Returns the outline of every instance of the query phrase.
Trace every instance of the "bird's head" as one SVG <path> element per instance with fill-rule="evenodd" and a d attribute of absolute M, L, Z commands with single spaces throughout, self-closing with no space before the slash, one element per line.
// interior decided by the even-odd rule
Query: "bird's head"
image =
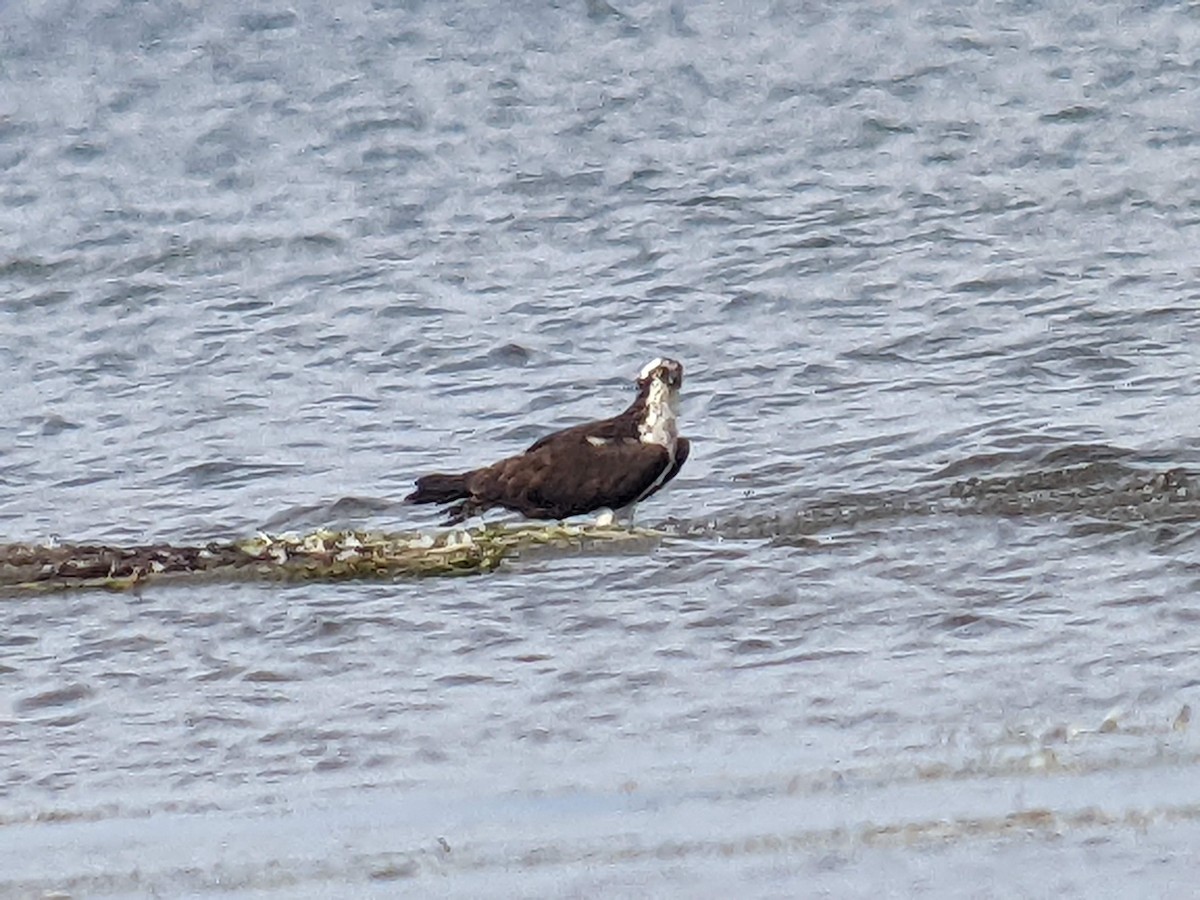
<path fill-rule="evenodd" d="M 657 443 L 665 443 L 669 436 L 673 439 L 675 418 L 678 414 L 683 373 L 683 366 L 677 361 L 666 358 L 656 358 L 645 365 L 640 372 L 637 381 L 639 396 L 635 403 L 641 408 L 643 420 L 639 428 L 642 433 L 642 440 Z"/>
<path fill-rule="evenodd" d="M 676 360 L 660 357 L 652 360 L 643 367 L 638 376 L 637 383 L 640 390 L 645 390 L 656 382 L 673 392 L 678 391 L 682 384 L 683 378 L 683 365 Z"/>

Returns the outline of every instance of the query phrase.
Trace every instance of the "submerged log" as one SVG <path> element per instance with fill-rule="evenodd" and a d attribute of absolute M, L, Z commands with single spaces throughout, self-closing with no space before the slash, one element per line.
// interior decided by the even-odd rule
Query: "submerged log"
<path fill-rule="evenodd" d="M 37 545 L 17 544 L 0 545 L 0 591 L 57 590 L 76 587 L 129 588 L 151 579 L 193 577 L 301 580 L 461 575 L 490 572 L 505 559 L 539 547 L 552 551 L 625 547 L 639 552 L 670 534 L 682 539 L 768 540 L 775 544 L 808 546 L 814 534 L 932 516 L 1071 516 L 1091 531 L 1142 527 L 1146 525 L 1193 527 L 1200 519 L 1200 494 L 1188 473 L 1176 468 L 1154 474 L 1103 461 L 1058 469 L 965 480 L 906 491 L 819 498 L 795 512 L 760 510 L 748 516 L 670 523 L 666 532 L 603 525 L 518 525 L 424 533 L 388 533 L 322 530 L 305 535 L 259 535 L 243 541 L 192 546 L 161 544 L 125 547 L 88 544 Z"/>
<path fill-rule="evenodd" d="M 318 531 L 305 535 L 259 535 L 243 541 L 192 546 L 161 544 L 125 547 L 90 544 L 0 544 L 0 588 L 20 591 L 83 588 L 127 589 L 151 579 L 207 575 L 216 578 L 306 580 L 479 574 L 493 570 L 504 559 L 534 547 L 582 548 L 602 544 L 657 541 L 663 534 L 647 530 L 594 525 L 582 526 L 557 524 L 545 526 L 493 526 L 474 531 L 456 530 L 431 534 Z"/>

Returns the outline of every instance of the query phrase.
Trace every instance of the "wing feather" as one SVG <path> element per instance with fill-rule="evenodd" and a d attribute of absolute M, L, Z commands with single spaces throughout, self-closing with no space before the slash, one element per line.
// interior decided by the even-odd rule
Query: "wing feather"
<path fill-rule="evenodd" d="M 591 423 L 551 435 L 538 442 L 524 454 L 504 460 L 477 473 L 471 487 L 471 492 L 486 504 L 504 506 L 531 517 L 561 518 L 590 512 L 602 507 L 620 508 L 638 500 L 660 479 L 669 459 L 666 448 L 640 442 L 634 438 L 615 436 L 603 443 L 590 442 L 587 437 L 609 437 Z"/>
<path fill-rule="evenodd" d="M 654 494 L 672 480 L 678 473 L 690 454 L 690 443 L 686 437 L 678 437 L 673 465 L 658 485 L 654 487 L 638 499 L 643 500 Z"/>
<path fill-rule="evenodd" d="M 622 415 L 603 420 L 584 423 L 544 436 L 528 447 L 524 453 L 529 454 L 553 443 L 560 442 L 565 446 L 574 441 L 592 437 L 602 440 L 617 440 L 628 437 L 637 437 L 636 424 L 631 428 L 626 416 Z"/>

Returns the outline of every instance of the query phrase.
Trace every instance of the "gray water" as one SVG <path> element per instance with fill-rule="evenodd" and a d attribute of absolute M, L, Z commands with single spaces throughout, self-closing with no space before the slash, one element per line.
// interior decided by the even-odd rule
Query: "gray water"
<path fill-rule="evenodd" d="M 398 503 L 418 473 L 490 463 L 549 430 L 623 409 L 644 361 L 671 354 L 687 366 L 682 429 L 694 447 L 680 478 L 638 511 L 642 525 L 674 524 L 682 533 L 652 551 L 537 555 L 478 578 L 395 583 L 150 585 L 130 594 L 71 592 L 0 600 L 0 895 L 475 896 L 1190 896 L 1200 858 L 1200 747 L 1188 717 L 1199 699 L 1200 546 L 1195 506 L 1139 500 L 1156 472 L 1200 469 L 1197 250 L 1200 240 L 1200 11 L 1180 4 L 968 4 L 478 3 L 49 3 L 0 6 L 0 541 L 196 542 L 312 527 L 431 529 L 437 515 Z"/>

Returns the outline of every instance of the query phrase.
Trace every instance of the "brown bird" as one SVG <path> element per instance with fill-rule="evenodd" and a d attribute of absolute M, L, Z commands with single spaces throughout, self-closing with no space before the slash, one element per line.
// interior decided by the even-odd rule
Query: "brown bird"
<path fill-rule="evenodd" d="M 429 474 L 416 479 L 416 490 L 405 498 L 410 503 L 450 504 L 448 524 L 454 524 L 495 507 L 502 507 L 535 519 L 561 519 L 602 509 L 627 513 L 631 521 L 634 507 L 673 479 L 689 456 L 689 440 L 678 435 L 676 420 L 684 367 L 673 359 L 656 358 L 643 367 L 637 379 L 638 396 L 624 412 L 611 418 L 582 424 L 543 437 L 522 453 L 489 466 L 458 474 Z"/>

